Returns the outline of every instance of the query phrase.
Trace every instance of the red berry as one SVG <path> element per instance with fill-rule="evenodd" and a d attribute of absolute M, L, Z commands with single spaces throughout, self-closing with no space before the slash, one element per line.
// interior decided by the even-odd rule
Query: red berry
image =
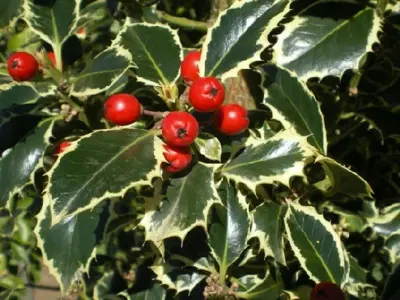
<path fill-rule="evenodd" d="M 189 100 L 192 105 L 197 111 L 202 112 L 211 112 L 217 110 L 221 106 L 223 102 L 225 97 L 225 93 L 224 88 L 222 84 L 219 80 L 214 77 L 204 77 L 198 79 L 194 81 L 190 88 L 189 93 Z"/>
<path fill-rule="evenodd" d="M 77 33 L 80 34 L 85 34 L 85 28 L 84 27 L 80 27 L 79 29 L 78 27 Z"/>
<path fill-rule="evenodd" d="M 123 93 L 113 95 L 107 99 L 104 105 L 105 111 L 105 118 L 109 121 L 117 125 L 127 125 L 133 123 L 138 120 L 141 115 L 142 111 L 142 107 L 140 103 L 137 98 L 129 94 L 121 94 Z"/>
<path fill-rule="evenodd" d="M 48 56 L 51 61 L 52 61 L 54 68 L 56 68 L 56 64 L 57 65 L 55 56 L 54 52 L 48 52 Z"/>
<path fill-rule="evenodd" d="M 185 57 L 181 64 L 181 75 L 186 83 L 190 84 L 194 81 L 200 78 L 199 73 L 199 63 L 201 55 L 201 51 L 190 51 Z"/>
<path fill-rule="evenodd" d="M 221 107 L 215 112 L 214 117 L 214 124 L 218 130 L 226 135 L 235 135 L 239 134 L 243 132 L 248 128 L 249 124 L 249 120 L 247 117 L 247 111 L 243 106 L 236 104 L 226 104 Z"/>
<path fill-rule="evenodd" d="M 192 155 L 189 147 L 175 147 L 164 144 L 163 146 L 166 151 L 163 154 L 165 158 L 168 162 L 163 165 L 164 170 L 169 171 L 167 172 L 175 173 L 180 171 L 186 168 L 190 163 L 192 158 Z"/>
<path fill-rule="evenodd" d="M 184 147 L 188 146 L 193 143 L 198 135 L 199 131 L 199 125 L 196 119 L 190 114 L 186 112 L 175 111 L 170 113 L 166 116 L 162 122 L 162 134 L 167 144 L 172 146 L 179 147 Z"/>
<path fill-rule="evenodd" d="M 67 141 L 62 141 L 64 142 L 61 142 L 55 154 L 59 155 L 59 154 L 63 153 L 66 149 L 68 147 L 72 144 L 71 143 Z"/>
<path fill-rule="evenodd" d="M 314 286 L 314 287 L 311 291 L 310 296 L 310 300 L 345 300 L 345 296 L 343 292 L 340 288 L 340 287 L 333 283 L 329 282 L 321 282 Z"/>
<path fill-rule="evenodd" d="M 17 52 L 10 56 L 8 63 L 8 70 L 9 74 L 14 80 L 19 81 L 24 81 L 32 79 L 36 75 L 39 66 L 37 61 L 34 56 L 26 52 Z"/>

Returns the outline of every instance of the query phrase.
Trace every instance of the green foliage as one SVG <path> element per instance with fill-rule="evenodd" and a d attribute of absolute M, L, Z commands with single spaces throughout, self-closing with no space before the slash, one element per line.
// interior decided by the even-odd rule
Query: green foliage
<path fill-rule="evenodd" d="M 312 286 L 322 281 L 334 282 L 355 299 L 393 299 L 398 291 L 392 287 L 400 255 L 399 109 L 400 63 L 397 55 L 400 45 L 399 4 L 392 1 L 317 1 L 265 0 L 217 1 L 35 0 L 14 1 L 2 0 L 0 6 L 0 193 L 0 299 L 22 299 L 27 287 L 39 283 L 42 260 L 59 284 L 61 294 L 81 299 L 308 299 Z M 189 85 L 181 79 L 180 69 L 184 54 L 195 49 L 201 51 L 200 76 L 216 76 L 225 86 L 225 103 L 239 103 L 248 110 L 249 129 L 235 136 L 224 136 L 213 127 L 212 114 L 196 113 L 188 100 Z M 166 172 L 164 167 L 167 161 L 161 127 L 164 116 L 175 109 L 193 113 L 200 125 L 200 132 L 191 146 L 192 159 L 187 168 L 177 173 Z M 116 92 L 136 95 L 142 107 L 140 120 L 121 127 L 105 119 L 105 100 Z M 14 82 L 7 72 L 7 57 L 18 50 L 34 54 L 42 67 L 31 82 Z M 68 141 L 68 147 L 57 155 L 57 149 L 62 141 Z M 54 51 L 56 62 L 53 66 L 47 54 Z"/>

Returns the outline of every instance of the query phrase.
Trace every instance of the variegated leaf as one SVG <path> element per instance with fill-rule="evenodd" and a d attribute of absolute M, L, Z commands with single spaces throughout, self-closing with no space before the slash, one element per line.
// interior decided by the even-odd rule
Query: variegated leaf
<path fill-rule="evenodd" d="M 122 296 L 126 298 L 124 299 L 131 300 L 165 300 L 166 298 L 167 293 L 166 289 L 165 289 L 158 284 L 154 284 L 152 287 L 144 291 L 139 292 L 130 294 L 131 293 L 124 292 L 119 294 L 119 296 Z"/>
<path fill-rule="evenodd" d="M 72 142 L 66 151 L 62 153 L 48 174 L 49 183 L 45 190 L 44 198 L 51 203 L 52 221 L 53 225 L 65 218 L 91 208 L 107 198 L 123 196 L 128 189 L 151 184 L 151 180 L 161 174 L 161 164 L 164 160 L 161 148 L 161 140 L 155 136 L 155 132 L 146 130 L 126 128 L 115 128 L 106 130 L 100 130 L 87 135 L 76 141 Z"/>
<path fill-rule="evenodd" d="M 33 183 L 35 171 L 42 166 L 42 158 L 47 147 L 50 143 L 54 121 L 54 119 L 46 119 L 40 123 L 34 133 L 27 137 L 25 141 L 19 143 L 4 157 L 0 161 L 0 187 L 1 191 L 0 196 L 0 206 L 7 206 L 10 197 L 20 191 L 25 186 L 30 183 Z"/>
<path fill-rule="evenodd" d="M 180 178 L 175 178 L 171 179 L 171 184 L 167 190 L 166 198 L 161 204 L 159 209 L 151 207 L 147 210 L 143 219 L 140 224 L 146 228 L 146 240 L 152 240 L 157 246 L 161 246 L 163 240 L 170 237 L 179 237 L 182 241 L 189 231 L 197 226 L 206 227 L 206 220 L 209 209 L 214 204 L 221 203 L 214 182 L 214 173 L 217 165 L 197 163 L 190 172 L 190 173 Z"/>
<path fill-rule="evenodd" d="M 271 184 L 276 181 L 289 186 L 289 181 L 292 176 L 303 176 L 303 169 L 307 162 L 307 159 L 311 157 L 313 153 L 307 145 L 305 138 L 292 134 L 288 131 L 284 131 L 265 141 L 249 139 L 245 150 L 222 167 L 221 171 L 222 175 L 238 183 L 242 183 L 246 184 L 248 188 L 255 192 L 257 185 L 269 183 Z"/>
<path fill-rule="evenodd" d="M 278 66 L 294 71 L 300 78 L 305 79 L 312 77 L 324 77 L 329 75 L 336 76 L 342 76 L 345 71 L 349 69 L 358 69 L 360 62 L 367 52 L 372 50 L 372 44 L 379 41 L 377 35 L 380 28 L 380 21 L 374 9 L 368 7 L 362 10 L 352 17 L 348 19 L 340 19 L 322 18 L 315 16 L 307 9 L 293 19 L 290 23 L 285 25 L 285 30 L 278 37 L 278 41 L 274 47 L 275 54 L 274 61 Z M 326 3 L 336 3 L 333 1 L 320 1 L 321 11 Z M 313 4 L 314 11 L 316 5 Z"/>
<path fill-rule="evenodd" d="M 289 0 L 255 0 L 251 1 L 237 1 L 228 9 L 220 14 L 212 29 L 208 31 L 203 47 L 201 60 L 199 65 L 201 76 L 222 76 L 222 80 L 232 77 L 236 77 L 239 70 L 249 68 L 249 65 L 253 62 L 261 60 L 260 55 L 263 50 L 270 44 L 267 38 L 268 34 L 276 27 L 278 23 L 289 10 Z"/>
<path fill-rule="evenodd" d="M 122 78 L 131 65 L 130 61 L 132 56 L 126 50 L 113 46 L 98 54 L 74 80 L 71 88 L 71 95 L 78 97 L 84 96 L 88 96 L 100 93 L 110 88 Z"/>
<path fill-rule="evenodd" d="M 210 134 L 206 133 L 200 133 L 198 137 L 196 139 L 194 144 L 200 153 L 201 154 L 207 158 L 214 161 L 220 161 L 221 159 L 222 151 L 222 147 L 220 141 L 214 136 Z"/>
<path fill-rule="evenodd" d="M 382 209 L 379 215 L 375 217 L 370 219 L 373 228 L 377 234 L 386 238 L 395 233 L 400 233 L 400 203 L 396 203 Z"/>
<path fill-rule="evenodd" d="M 286 261 L 284 251 L 283 237 L 284 227 L 283 219 L 287 211 L 287 206 L 277 204 L 273 202 L 267 202 L 257 207 L 252 213 L 253 217 L 253 222 L 252 231 L 250 237 L 254 237 L 258 238 L 260 245 L 260 249 L 264 250 L 265 256 L 272 256 L 275 260 L 284 265 L 286 265 Z"/>
<path fill-rule="evenodd" d="M 250 227 L 250 217 L 245 197 L 231 184 L 225 179 L 221 184 L 218 189 L 219 194 L 222 201 L 222 205 L 217 205 L 216 209 L 219 220 L 215 220 L 210 226 L 209 231 L 209 243 L 212 250 L 212 254 L 218 263 L 219 265 L 219 273 L 222 278 L 225 278 L 229 266 L 237 260 L 245 249 L 246 248 Z"/>
<path fill-rule="evenodd" d="M 307 207 L 291 203 L 284 219 L 285 227 L 290 245 L 301 265 L 311 279 L 317 283 L 323 281 L 328 281 L 340 285 L 344 284 L 348 277 L 348 269 L 345 268 L 345 255 L 340 238 L 333 229 L 331 224 L 320 215 L 311 207 Z"/>
<path fill-rule="evenodd" d="M 178 79 L 180 72 L 180 64 L 183 57 L 183 53 L 182 46 L 176 31 L 167 26 L 159 24 L 135 23 L 128 17 L 117 38 L 117 43 L 121 46 L 129 51 L 132 56 L 132 60 L 136 67 L 136 73 L 138 81 L 154 86 L 167 85 L 173 83 Z"/>
<path fill-rule="evenodd" d="M 400 233 L 398 232 L 393 234 L 386 239 L 385 245 L 389 250 L 390 256 L 390 260 L 394 265 L 400 256 Z"/>
<path fill-rule="evenodd" d="M 265 90 L 265 94 L 263 103 L 269 107 L 273 113 L 272 117 L 282 123 L 284 128 L 293 130 L 298 134 L 309 137 L 307 139 L 310 144 L 319 150 L 322 154 L 326 154 L 327 150 L 327 134 L 325 128 L 324 119 L 319 104 L 312 93 L 310 92 L 305 84 L 301 82 L 297 76 L 287 70 L 271 65 L 266 65 L 261 68 L 266 77 L 263 83 Z"/>
<path fill-rule="evenodd" d="M 57 69 L 62 70 L 62 62 L 61 51 L 63 43 L 74 33 L 78 21 L 81 2 L 81 0 L 56 0 L 51 7 L 35 4 L 35 0 L 25 0 L 23 5 L 24 13 L 24 18 L 31 29 L 45 41 L 51 45 L 52 45 L 57 65 Z"/>
<path fill-rule="evenodd" d="M 21 8 L 21 7 L 23 0 L 2 0 L 0 4 L 0 28 L 3 28 L 7 26 L 14 20 L 22 13 Z"/>
<path fill-rule="evenodd" d="M 96 300 L 100 300 L 105 299 L 109 300 L 108 297 L 111 289 L 112 283 L 113 280 L 115 275 L 114 271 L 110 271 L 110 272 L 105 273 L 97 282 L 94 288 L 93 295 L 93 299 Z"/>
<path fill-rule="evenodd" d="M 247 275 L 240 278 L 235 282 L 239 285 L 238 292 L 235 294 L 239 297 L 245 299 L 261 300 L 268 299 L 278 299 L 284 287 L 283 283 L 279 277 L 275 281 L 271 276 L 267 275 L 263 280 L 256 275 Z"/>
<path fill-rule="evenodd" d="M 40 46 L 41 41 L 37 35 L 28 27 L 27 27 L 20 32 L 10 37 L 7 42 L 7 51 L 11 53 L 18 51 L 23 51 L 34 54 Z"/>

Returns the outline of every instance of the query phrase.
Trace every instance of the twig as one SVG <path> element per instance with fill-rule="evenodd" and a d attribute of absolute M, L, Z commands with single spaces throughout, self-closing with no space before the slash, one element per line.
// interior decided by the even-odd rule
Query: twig
<path fill-rule="evenodd" d="M 165 12 L 161 11 L 157 11 L 157 15 L 159 19 L 174 25 L 176 25 L 184 29 L 201 31 L 202 32 L 207 32 L 208 28 L 207 24 L 205 22 L 197 21 L 181 17 L 172 16 Z"/>
<path fill-rule="evenodd" d="M 36 285 L 31 283 L 27 283 L 26 286 L 31 288 L 38 289 L 47 290 L 56 291 L 60 291 L 60 288 L 55 286 Z"/>
<path fill-rule="evenodd" d="M 145 115 L 150 116 L 155 118 L 159 118 L 161 119 L 166 117 L 166 116 L 169 112 L 166 111 L 166 112 L 157 111 L 143 110 L 143 115 Z"/>

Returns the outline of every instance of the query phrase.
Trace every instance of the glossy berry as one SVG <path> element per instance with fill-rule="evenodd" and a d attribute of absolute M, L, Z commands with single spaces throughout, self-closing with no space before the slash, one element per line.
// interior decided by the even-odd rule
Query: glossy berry
<path fill-rule="evenodd" d="M 63 143 L 62 141 L 57 149 L 55 154 L 58 155 L 62 153 L 66 150 L 66 148 L 70 146 L 71 143 L 67 141 L 63 141 Z"/>
<path fill-rule="evenodd" d="M 343 292 L 340 288 L 340 287 L 333 283 L 329 282 L 321 282 L 314 286 L 314 287 L 311 291 L 310 296 L 310 300 L 345 300 L 345 296 Z"/>
<path fill-rule="evenodd" d="M 189 147 L 175 147 L 168 145 L 164 144 L 163 146 L 165 150 L 163 154 L 167 161 L 168 162 L 163 164 L 164 171 L 165 170 L 169 172 L 174 173 L 181 171 L 187 167 L 190 163 L 192 158 L 192 155 Z"/>
<path fill-rule="evenodd" d="M 137 98 L 129 94 L 121 94 L 123 93 L 113 95 L 107 99 L 104 105 L 105 113 L 105 118 L 109 121 L 117 125 L 127 125 L 133 123 L 138 120 L 141 115 L 142 111 L 142 107 L 140 103 Z"/>
<path fill-rule="evenodd" d="M 190 114 L 186 112 L 174 111 L 176 112 L 170 112 L 164 119 L 162 123 L 162 135 L 166 143 L 171 146 L 180 147 L 186 147 L 193 143 L 198 135 L 199 131 L 199 125 L 196 119 Z"/>
<path fill-rule="evenodd" d="M 38 70 L 39 66 L 37 61 L 34 56 L 26 52 L 16 52 L 9 57 L 8 64 L 8 70 L 9 74 L 14 80 L 19 81 L 24 81 L 31 80 L 36 74 Z"/>
<path fill-rule="evenodd" d="M 243 106 L 236 104 L 226 104 L 221 107 L 215 112 L 214 117 L 214 124 L 217 129 L 222 133 L 226 135 L 235 135 L 239 134 L 243 132 L 248 128 L 249 124 L 249 120 L 247 116 L 247 110 Z"/>
<path fill-rule="evenodd" d="M 199 63 L 201 55 L 201 51 L 190 51 L 185 57 L 181 64 L 181 75 L 185 82 L 189 84 L 190 84 L 194 81 L 200 78 L 199 73 Z"/>
<path fill-rule="evenodd" d="M 223 102 L 225 97 L 225 93 L 224 88 L 221 82 L 217 78 L 213 77 L 204 77 L 198 79 L 194 81 L 189 90 L 189 100 L 192 105 L 197 111 L 202 112 L 211 112 L 217 110 L 221 106 Z"/>

